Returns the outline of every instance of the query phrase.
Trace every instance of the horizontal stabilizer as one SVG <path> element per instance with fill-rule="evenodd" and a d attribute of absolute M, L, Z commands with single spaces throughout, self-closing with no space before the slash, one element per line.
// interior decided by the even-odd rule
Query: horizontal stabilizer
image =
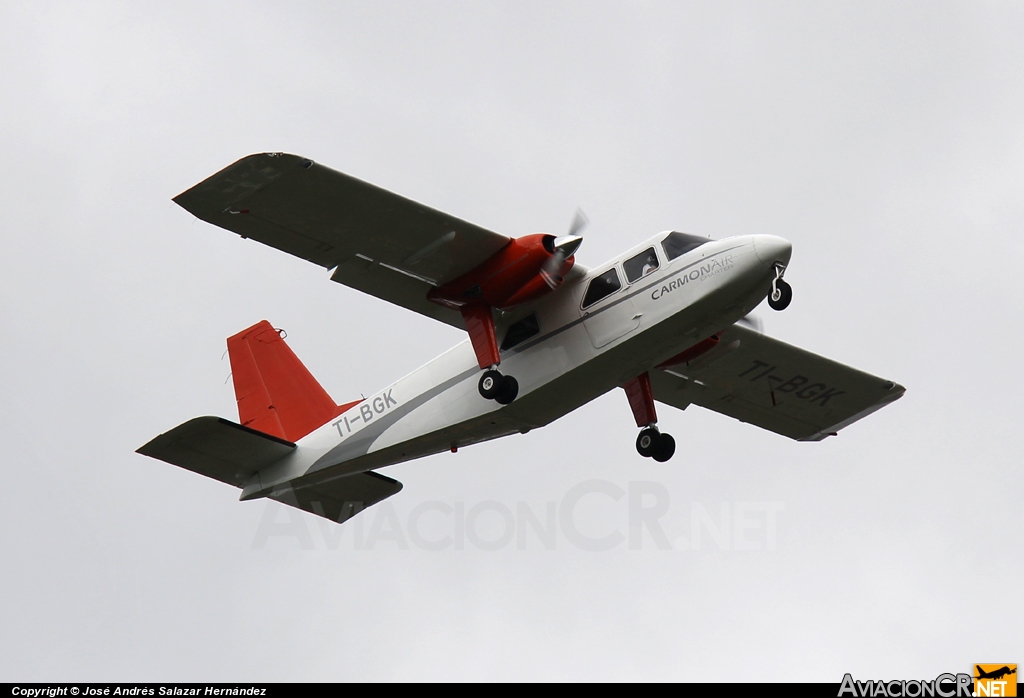
<path fill-rule="evenodd" d="M 313 485 L 297 488 L 291 486 L 272 492 L 268 497 L 280 502 L 309 512 L 338 523 L 342 523 L 367 508 L 399 492 L 403 487 L 400 482 L 373 472 L 365 472 L 346 476 Z"/>
<path fill-rule="evenodd" d="M 155 438 L 136 451 L 141 454 L 155 458 L 237 487 L 243 487 L 255 472 L 281 459 L 295 449 L 295 444 L 240 425 L 225 419 L 211 416 L 196 417 Z"/>

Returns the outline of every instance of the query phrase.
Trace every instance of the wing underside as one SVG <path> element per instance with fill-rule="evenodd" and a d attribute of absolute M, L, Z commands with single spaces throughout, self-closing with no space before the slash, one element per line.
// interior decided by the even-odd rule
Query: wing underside
<path fill-rule="evenodd" d="M 473 269 L 507 245 L 511 239 L 295 155 L 268 153 L 247 156 L 174 198 L 175 202 L 202 220 L 333 270 L 332 280 L 460 328 L 464 325 L 459 314 L 426 299 L 427 291 Z"/>
<path fill-rule="evenodd" d="M 683 409 L 691 403 L 797 440 L 806 441 L 821 440 L 899 398 L 906 391 L 902 386 L 771 338 L 741 326 L 735 325 L 719 334 L 721 340 L 716 348 L 693 361 L 650 373 L 655 400 Z"/>

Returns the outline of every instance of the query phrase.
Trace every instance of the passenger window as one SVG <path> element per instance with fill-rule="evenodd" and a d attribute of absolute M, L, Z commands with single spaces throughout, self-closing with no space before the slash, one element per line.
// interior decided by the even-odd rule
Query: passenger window
<path fill-rule="evenodd" d="M 515 346 L 536 335 L 540 332 L 539 323 L 536 313 L 533 313 L 528 316 L 510 325 L 506 333 L 500 348 L 504 351 L 510 349 Z"/>
<path fill-rule="evenodd" d="M 658 269 L 659 264 L 655 249 L 651 247 L 623 263 L 623 266 L 628 283 L 633 283 L 638 279 Z"/>
<path fill-rule="evenodd" d="M 591 280 L 583 301 L 583 307 L 585 308 L 605 298 L 619 290 L 622 287 L 615 268 L 613 268 Z"/>
<path fill-rule="evenodd" d="M 710 239 L 687 234 L 679 232 L 672 232 L 662 241 L 662 246 L 669 260 L 672 260 L 710 241 Z"/>

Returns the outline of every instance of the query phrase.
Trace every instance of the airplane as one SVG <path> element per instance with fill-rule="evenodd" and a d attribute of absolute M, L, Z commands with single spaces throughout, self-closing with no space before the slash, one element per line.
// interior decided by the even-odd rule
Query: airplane
<path fill-rule="evenodd" d="M 976 669 L 979 674 L 973 678 L 984 679 L 990 679 L 997 680 L 1002 678 L 1005 676 L 1016 673 L 1016 668 L 1010 670 L 1009 666 L 1004 666 L 991 672 L 987 672 L 982 669 L 980 665 L 976 665 Z"/>
<path fill-rule="evenodd" d="M 461 343 L 371 396 L 338 405 L 290 350 L 280 333 L 265 319 L 226 340 L 240 421 L 211 416 L 195 418 L 151 440 L 136 451 L 240 488 L 240 501 L 269 498 L 340 523 L 403 489 L 401 483 L 375 471 L 391 465 L 542 427 L 617 387 L 624 390 L 638 430 L 635 450 L 659 463 L 670 460 L 676 447 L 673 437 L 659 429 L 656 402 L 685 410 L 691 403 L 795 440 L 819 441 L 901 397 L 906 388 L 764 335 L 748 314 L 766 298 L 771 309 L 784 310 L 792 299 L 792 287 L 783 279 L 791 258 L 791 243 L 780 237 L 762 234 L 713 239 L 676 231 L 661 232 L 592 269 L 576 263 L 584 220 L 578 215 L 566 235 L 532 234 L 514 238 L 487 230 L 296 155 L 267 153 L 246 156 L 172 199 L 199 219 L 327 268 L 331 280 L 461 329 L 469 335 Z"/>

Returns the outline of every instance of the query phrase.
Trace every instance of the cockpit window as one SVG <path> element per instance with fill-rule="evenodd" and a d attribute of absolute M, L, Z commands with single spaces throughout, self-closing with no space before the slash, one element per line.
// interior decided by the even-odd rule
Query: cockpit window
<path fill-rule="evenodd" d="M 709 239 L 679 232 L 672 232 L 662 241 L 662 246 L 669 260 L 672 260 L 712 240 Z"/>
<path fill-rule="evenodd" d="M 615 268 L 612 268 L 592 280 L 589 285 L 582 304 L 584 308 L 594 304 L 621 289 L 621 284 Z"/>
<path fill-rule="evenodd" d="M 628 283 L 633 283 L 638 279 L 658 269 L 659 263 L 655 249 L 651 247 L 637 255 L 624 262 L 623 267 Z"/>

